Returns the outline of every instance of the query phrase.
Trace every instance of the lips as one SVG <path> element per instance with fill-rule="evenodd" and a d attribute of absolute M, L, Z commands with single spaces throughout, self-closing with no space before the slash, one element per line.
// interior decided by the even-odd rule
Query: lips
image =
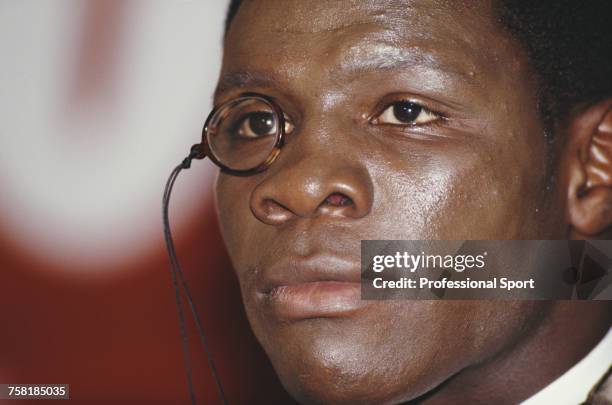
<path fill-rule="evenodd" d="M 359 263 L 338 256 L 324 255 L 316 255 L 308 258 L 288 259 L 262 270 L 263 282 L 260 289 L 260 296 L 275 316 L 283 320 L 296 320 L 312 318 L 318 318 L 341 317 L 350 315 L 362 308 L 367 303 L 361 300 L 360 269 Z"/>

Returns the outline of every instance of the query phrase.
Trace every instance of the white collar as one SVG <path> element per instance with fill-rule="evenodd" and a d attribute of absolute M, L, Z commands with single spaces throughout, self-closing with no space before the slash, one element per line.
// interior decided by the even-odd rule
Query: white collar
<path fill-rule="evenodd" d="M 587 398 L 590 391 L 607 371 L 610 366 L 610 359 L 612 359 L 612 328 L 610 328 L 604 338 L 581 360 L 557 379 L 525 401 L 520 405 L 547 405 L 551 404 L 566 405 L 574 405 L 583 403 Z"/>

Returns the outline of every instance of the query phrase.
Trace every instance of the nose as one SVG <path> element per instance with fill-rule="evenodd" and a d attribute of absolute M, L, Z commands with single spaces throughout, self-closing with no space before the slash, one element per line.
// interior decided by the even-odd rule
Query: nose
<path fill-rule="evenodd" d="M 250 203 L 253 214 L 263 223 L 279 226 L 298 218 L 326 217 L 340 219 L 357 219 L 365 217 L 371 211 L 373 199 L 373 184 L 367 168 L 357 159 L 351 159 L 340 151 L 333 153 L 325 152 L 317 153 L 307 147 L 299 148 L 296 143 L 292 152 L 283 156 L 284 150 L 279 157 L 280 162 L 275 162 L 268 170 L 263 181 L 256 186 L 251 195 Z M 343 146 L 335 144 L 336 148 Z"/>

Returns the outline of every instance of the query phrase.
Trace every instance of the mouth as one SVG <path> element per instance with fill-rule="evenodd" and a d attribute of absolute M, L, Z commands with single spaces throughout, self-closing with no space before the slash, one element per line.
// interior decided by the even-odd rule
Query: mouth
<path fill-rule="evenodd" d="M 310 258 L 286 260 L 262 271 L 264 281 L 259 295 L 275 316 L 282 320 L 296 320 L 314 318 L 324 318 L 349 316 L 364 307 L 367 302 L 361 300 L 360 267 L 359 263 L 336 256 L 317 255 Z"/>

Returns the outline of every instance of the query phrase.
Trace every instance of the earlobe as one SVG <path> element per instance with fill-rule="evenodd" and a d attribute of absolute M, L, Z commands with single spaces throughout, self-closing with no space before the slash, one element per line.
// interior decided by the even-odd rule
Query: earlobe
<path fill-rule="evenodd" d="M 597 238 L 612 225 L 612 99 L 607 99 L 590 107 L 574 117 L 569 129 L 569 140 L 566 151 L 570 154 L 566 163 L 569 172 L 567 213 L 570 224 L 574 231 L 585 237 Z"/>

